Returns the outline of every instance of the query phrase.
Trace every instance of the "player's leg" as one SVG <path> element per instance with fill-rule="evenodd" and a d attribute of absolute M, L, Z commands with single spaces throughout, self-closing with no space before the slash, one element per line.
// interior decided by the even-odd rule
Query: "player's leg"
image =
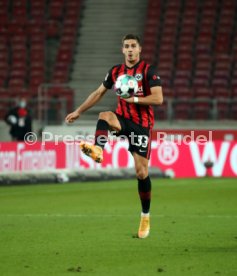
<path fill-rule="evenodd" d="M 140 224 L 138 232 L 138 237 L 141 238 L 145 238 L 149 235 L 150 227 L 150 217 L 149 213 L 150 209 L 151 193 L 151 183 L 150 178 L 148 174 L 148 159 L 139 155 L 135 152 L 134 151 L 133 155 L 135 163 L 136 177 L 137 175 L 138 183 L 138 191 L 141 203 L 142 208 Z"/>
<path fill-rule="evenodd" d="M 121 131 L 121 126 L 119 121 L 114 113 L 110 111 L 105 111 L 107 112 L 101 112 L 99 115 L 96 128 L 95 137 L 95 145 L 92 145 L 86 142 L 81 142 L 80 145 L 81 148 L 84 153 L 89 156 L 97 162 L 100 163 L 103 161 L 103 150 L 106 143 L 108 139 L 108 131 L 111 130 Z"/>
<path fill-rule="evenodd" d="M 151 193 L 151 183 L 150 178 L 148 174 L 148 159 L 145 158 L 141 156 L 134 152 L 133 155 L 135 163 L 136 177 L 137 175 L 138 183 L 138 191 L 141 202 L 142 212 L 144 214 L 149 214 L 150 209 Z"/>
<path fill-rule="evenodd" d="M 107 112 L 101 112 L 99 115 L 96 128 L 95 137 L 95 145 L 101 147 L 103 150 L 108 138 L 108 131 L 111 130 L 121 131 L 121 126 L 116 114 L 110 111 L 105 111 Z"/>
<path fill-rule="evenodd" d="M 138 190 L 142 208 L 140 226 L 139 225 L 138 236 L 140 238 L 145 238 L 149 235 L 150 227 L 150 220 L 149 213 L 150 209 L 151 193 L 151 183 L 150 178 L 148 174 L 148 166 L 150 154 L 151 144 L 151 129 L 143 127 L 140 125 L 136 124 L 131 121 L 126 123 L 126 129 L 129 133 L 128 137 L 129 141 L 129 150 L 132 154 L 134 159 L 136 174 L 138 182 Z"/>

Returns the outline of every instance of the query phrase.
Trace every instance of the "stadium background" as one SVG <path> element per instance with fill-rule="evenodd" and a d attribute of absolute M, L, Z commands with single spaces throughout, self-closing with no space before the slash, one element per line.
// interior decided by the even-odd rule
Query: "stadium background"
<path fill-rule="evenodd" d="M 233 0 L 51 0 L 0 0 L 0 276 L 63 275 L 79 273 L 90 275 L 131 276 L 163 275 L 172 276 L 208 276 L 212 275 L 237 276 L 236 249 L 236 217 L 237 135 L 237 81 L 237 2 Z M 114 107 L 116 100 L 114 92 L 108 92 L 102 102 L 84 115 L 72 126 L 65 125 L 63 117 L 85 99 L 89 92 L 100 84 L 111 65 L 121 62 L 120 43 L 122 35 L 132 32 L 140 35 L 143 42 L 143 57 L 156 65 L 163 83 L 164 105 L 155 108 L 156 123 L 153 135 L 150 175 L 152 179 L 151 235 L 145 240 L 135 238 L 140 216 L 140 204 L 137 192 L 137 185 L 131 159 L 127 153 L 125 140 L 106 147 L 103 169 L 80 153 L 78 146 L 61 142 L 47 141 L 44 146 L 40 141 L 42 130 L 51 134 L 46 138 L 54 140 L 50 135 L 93 135 L 98 112 Z M 9 142 L 8 128 L 3 120 L 4 114 L 20 95 L 26 97 L 33 113 L 34 130 L 40 140 L 33 145 Z M 212 137 L 211 142 L 198 145 L 195 141 L 198 137 L 204 139 Z M 213 161 L 213 167 L 206 170 L 204 161 Z M 166 134 L 169 142 L 161 141 Z M 169 175 L 177 178 L 159 178 Z M 74 183 L 55 184 L 69 181 Z"/>
<path fill-rule="evenodd" d="M 213 143 L 198 147 L 198 158 L 194 157 L 194 150 L 190 150 L 190 146 L 182 145 L 178 148 L 179 156 L 186 156 L 188 162 L 194 163 L 190 174 L 181 172 L 182 157 L 177 159 L 177 151 L 172 142 L 162 148 L 154 144 L 154 157 L 151 165 L 177 176 L 202 176 L 206 174 L 203 163 L 209 160 L 214 161 L 213 176 L 237 176 L 236 157 L 237 82 L 236 84 L 237 68 L 236 60 L 237 52 L 237 24 L 236 1 L 213 0 L 193 1 L 182 0 L 174 1 L 151 0 L 113 1 L 112 6 L 109 1 L 75 0 L 28 1 L 24 0 L 13 1 L 0 0 L 0 119 L 2 119 L 9 107 L 14 105 L 17 98 L 22 96 L 28 99 L 30 108 L 33 112 L 34 130 L 40 141 L 42 130 L 59 135 L 82 135 L 93 134 L 97 117 L 100 111 L 113 109 L 116 103 L 116 98 L 113 92 L 109 92 L 100 103 L 85 114 L 72 126 L 66 126 L 64 122 L 65 115 L 79 105 L 88 94 L 100 84 L 111 65 L 121 62 L 121 37 L 127 33 L 135 33 L 141 36 L 143 45 L 143 58 L 157 67 L 162 80 L 164 97 L 164 105 L 155 108 L 156 123 L 153 135 L 156 144 L 157 131 L 166 132 L 171 140 L 189 135 L 194 131 L 194 138 L 203 135 L 209 139 L 208 130 L 212 131 Z M 47 146 L 42 150 L 39 144 L 35 145 L 27 156 L 27 147 L 20 145 L 4 143 L 10 139 L 5 121 L 0 121 L 1 159 L 1 173 L 27 169 L 33 171 L 57 169 L 99 168 L 82 157 L 77 157 L 69 150 L 73 156 L 61 147 L 61 158 L 75 160 L 74 165 L 70 160 L 60 167 L 57 152 L 54 163 L 51 167 L 43 162 Z M 127 145 L 122 145 L 120 150 L 111 153 L 111 148 L 107 149 L 108 157 L 105 166 L 115 168 L 133 166 L 128 156 L 124 162 L 122 156 Z M 34 158 L 35 165 L 29 165 L 29 158 Z M 26 165 L 21 165 L 26 154 Z M 197 168 L 199 162 L 203 168 Z"/>

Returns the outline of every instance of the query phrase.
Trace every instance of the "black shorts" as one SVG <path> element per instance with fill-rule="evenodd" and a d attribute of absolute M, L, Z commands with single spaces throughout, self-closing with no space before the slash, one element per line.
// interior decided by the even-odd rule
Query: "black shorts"
<path fill-rule="evenodd" d="M 132 121 L 121 116 L 115 113 L 120 123 L 121 127 L 121 131 L 115 133 L 116 136 L 125 136 L 127 137 L 129 142 L 129 146 L 128 150 L 132 153 L 135 152 L 141 156 L 146 158 L 147 159 L 151 158 L 150 157 L 151 143 L 151 129 L 143 127 L 142 126 L 137 124 Z"/>

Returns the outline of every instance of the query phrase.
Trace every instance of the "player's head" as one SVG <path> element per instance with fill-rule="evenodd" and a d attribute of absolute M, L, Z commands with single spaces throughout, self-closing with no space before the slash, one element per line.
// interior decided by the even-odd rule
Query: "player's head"
<path fill-rule="evenodd" d="M 128 34 L 124 36 L 122 40 L 122 51 L 125 57 L 125 60 L 131 63 L 135 63 L 135 62 L 139 61 L 140 57 L 141 49 L 141 45 L 140 38 L 136 35 L 132 34 Z"/>
<path fill-rule="evenodd" d="M 130 39 L 135 40 L 136 40 L 139 45 L 141 46 L 141 41 L 139 37 L 137 35 L 133 34 L 126 34 L 122 39 L 122 46 L 123 46 L 125 41 L 128 40 L 132 40 Z"/>

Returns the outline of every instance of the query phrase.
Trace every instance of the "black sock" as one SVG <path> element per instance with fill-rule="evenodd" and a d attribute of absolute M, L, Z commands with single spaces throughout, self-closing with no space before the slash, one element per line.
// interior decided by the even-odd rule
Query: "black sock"
<path fill-rule="evenodd" d="M 144 179 L 138 179 L 138 190 L 141 202 L 142 208 L 142 212 L 145 213 L 149 213 L 150 208 L 151 194 L 151 184 L 150 177 L 148 176 Z"/>
<path fill-rule="evenodd" d="M 106 120 L 99 119 L 97 122 L 96 130 L 95 135 L 95 145 L 99 146 L 103 149 L 108 139 L 108 135 L 109 125 Z"/>

